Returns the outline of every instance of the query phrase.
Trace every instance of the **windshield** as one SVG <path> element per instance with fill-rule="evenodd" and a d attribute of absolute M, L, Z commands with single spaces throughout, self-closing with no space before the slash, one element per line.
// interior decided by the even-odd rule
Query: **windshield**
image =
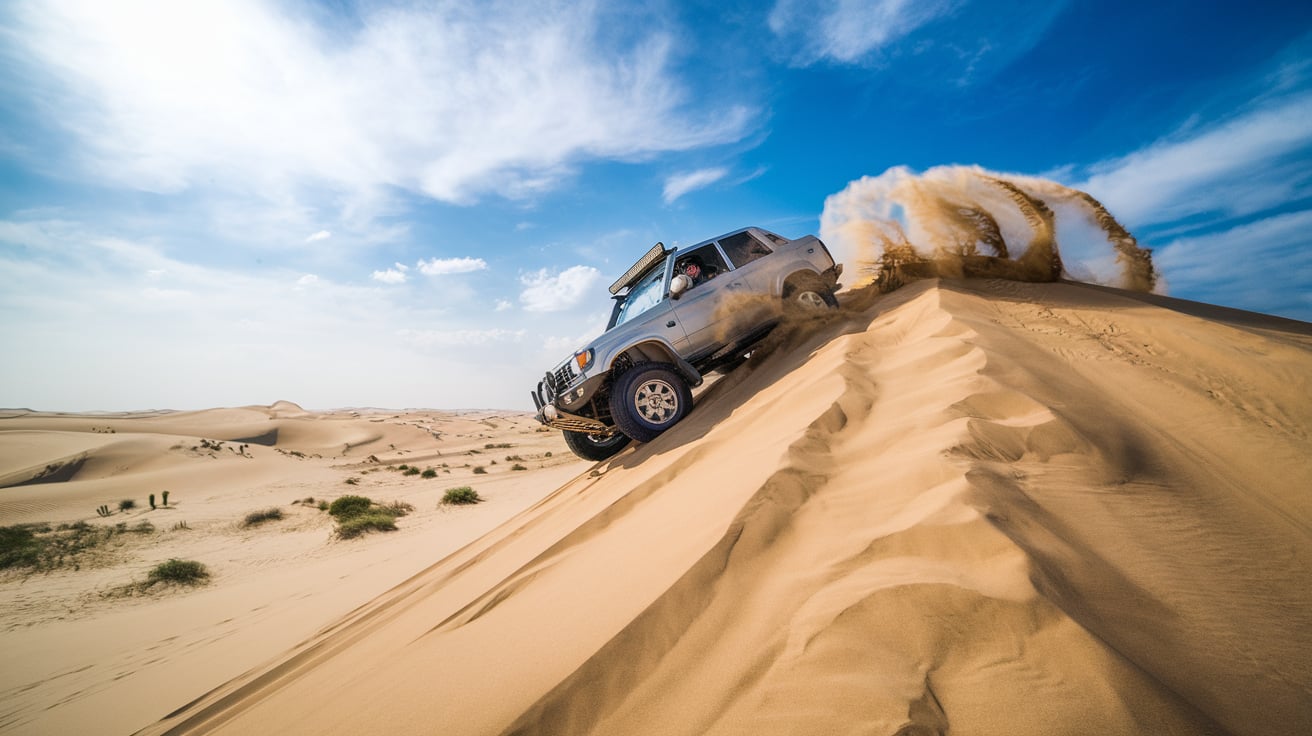
<path fill-rule="evenodd" d="M 661 302 L 664 295 L 663 291 L 665 270 L 664 261 L 635 285 L 625 299 L 616 317 L 614 326 L 618 326 L 635 318 Z"/>

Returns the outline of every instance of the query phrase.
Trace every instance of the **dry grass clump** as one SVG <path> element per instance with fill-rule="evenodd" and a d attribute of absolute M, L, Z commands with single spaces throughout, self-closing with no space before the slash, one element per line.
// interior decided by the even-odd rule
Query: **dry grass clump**
<path fill-rule="evenodd" d="M 15 568 L 27 568 L 38 573 L 71 566 L 76 569 L 96 550 L 128 534 L 149 534 L 155 531 L 153 524 L 144 520 L 130 527 L 124 522 L 108 526 L 93 525 L 83 521 L 53 527 L 47 523 L 25 524 L 0 527 L 0 569 Z"/>
<path fill-rule="evenodd" d="M 245 517 L 241 525 L 244 528 L 255 526 L 270 521 L 281 520 L 284 516 L 282 510 L 276 507 L 271 507 L 265 509 L 248 513 Z"/>
<path fill-rule="evenodd" d="M 162 583 L 167 584 L 196 585 L 204 582 L 211 576 L 207 568 L 201 562 L 173 558 L 154 567 L 150 572 L 144 587 L 148 587 Z"/>

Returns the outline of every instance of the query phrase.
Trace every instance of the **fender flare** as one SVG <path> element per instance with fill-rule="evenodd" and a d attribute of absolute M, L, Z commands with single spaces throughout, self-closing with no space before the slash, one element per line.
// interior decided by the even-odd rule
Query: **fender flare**
<path fill-rule="evenodd" d="M 703 376 L 689 363 L 679 355 L 673 346 L 661 339 L 649 338 L 614 351 L 607 363 L 606 368 L 607 372 L 613 370 L 615 362 L 622 356 L 633 351 L 638 355 L 633 362 L 661 362 L 673 365 L 678 372 L 687 382 L 690 387 L 696 387 L 702 384 L 704 380 Z"/>

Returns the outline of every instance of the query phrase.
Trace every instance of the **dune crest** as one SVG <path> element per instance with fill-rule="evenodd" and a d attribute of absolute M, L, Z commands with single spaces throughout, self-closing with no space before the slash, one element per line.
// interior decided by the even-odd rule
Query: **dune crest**
<path fill-rule="evenodd" d="M 686 422 L 656 441 L 597 466 L 494 531 L 416 576 L 272 664 L 213 692 L 147 732 L 209 733 L 362 732 L 385 722 L 391 732 L 493 734 L 773 734 L 858 732 L 891 734 L 1304 733 L 1312 719 L 1312 510 L 1307 443 L 1312 421 L 1312 326 L 1076 284 L 918 283 L 819 327 L 781 336 L 785 346 L 707 390 Z"/>

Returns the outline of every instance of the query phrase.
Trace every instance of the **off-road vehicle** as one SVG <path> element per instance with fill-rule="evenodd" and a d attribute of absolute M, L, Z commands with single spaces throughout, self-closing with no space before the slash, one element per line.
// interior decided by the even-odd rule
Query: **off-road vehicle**
<path fill-rule="evenodd" d="M 649 442 L 684 417 L 692 408 L 691 389 L 701 384 L 705 373 L 733 369 L 782 319 L 786 310 L 836 308 L 835 292 L 842 270 L 819 239 L 810 235 L 793 241 L 756 227 L 748 227 L 684 248 L 668 248 L 658 242 L 609 288 L 615 301 L 606 331 L 547 374 L 532 393 L 541 423 L 562 430 L 572 452 L 588 460 L 603 460 L 621 451 L 630 441 Z"/>

